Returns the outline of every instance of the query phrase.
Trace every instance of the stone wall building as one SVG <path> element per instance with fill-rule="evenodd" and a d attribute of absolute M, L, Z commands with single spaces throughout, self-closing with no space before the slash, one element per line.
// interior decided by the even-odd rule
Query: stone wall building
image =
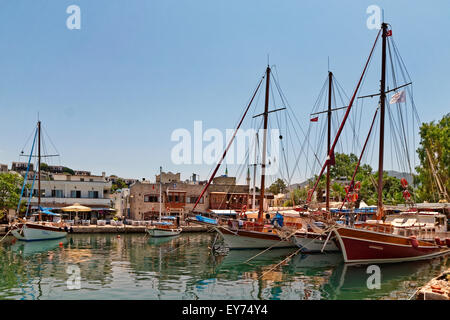
<path fill-rule="evenodd" d="M 239 211 L 245 206 L 248 206 L 249 198 L 249 185 L 237 185 L 235 177 L 216 177 L 196 206 L 195 212 L 204 212 L 215 209 L 231 209 Z M 173 174 L 165 175 L 163 172 L 162 181 L 168 182 L 162 184 L 162 215 L 171 215 L 180 216 L 183 220 L 187 213 L 192 212 L 195 203 L 205 186 L 200 184 L 180 182 L 180 178 L 179 174 Z M 138 181 L 130 187 L 130 219 L 135 220 L 147 220 L 155 218 L 159 215 L 160 201 L 160 184 L 146 181 Z M 156 180 L 159 181 L 159 175 Z"/>

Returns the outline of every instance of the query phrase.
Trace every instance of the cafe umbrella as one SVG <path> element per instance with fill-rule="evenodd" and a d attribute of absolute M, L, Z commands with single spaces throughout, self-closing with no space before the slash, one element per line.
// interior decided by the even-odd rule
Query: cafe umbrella
<path fill-rule="evenodd" d="M 73 204 L 73 205 L 61 208 L 62 211 L 67 212 L 74 212 L 76 213 L 76 217 L 78 217 L 78 212 L 89 212 L 93 210 L 89 207 L 81 205 L 78 203 Z"/>

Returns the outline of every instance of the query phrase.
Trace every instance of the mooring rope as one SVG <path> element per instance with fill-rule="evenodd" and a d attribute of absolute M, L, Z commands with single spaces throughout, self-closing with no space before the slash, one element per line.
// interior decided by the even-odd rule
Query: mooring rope
<path fill-rule="evenodd" d="M 13 230 L 12 229 L 8 230 L 8 231 L 2 238 L 1 240 L 0 238 L 0 242 L 1 242 L 7 237 L 5 236 L 9 236 L 7 235 Z"/>
<path fill-rule="evenodd" d="M 256 255 L 252 257 L 243 263 L 247 263 L 255 258 L 260 255 L 266 252 L 272 248 L 278 245 L 282 242 L 280 241 L 278 242 L 266 249 Z M 334 226 L 328 227 L 330 228 L 325 229 L 323 233 L 326 234 L 327 232 L 331 232 Z M 308 242 L 307 245 L 321 237 L 323 235 L 320 235 L 316 237 L 311 239 L 312 240 Z M 288 239 L 297 233 L 298 230 L 297 230 L 291 234 L 287 237 L 284 239 Z M 299 250 L 303 249 L 304 245 L 301 249 Z"/>
<path fill-rule="evenodd" d="M 290 259 L 294 256 L 298 254 L 303 248 L 300 248 L 292 254 L 287 257 L 280 262 L 272 268 L 269 270 L 263 273 L 258 279 L 261 279 L 263 276 L 272 271 Z M 333 232 L 332 231 L 335 226 L 333 226 L 329 228 L 326 228 L 330 230 L 329 232 Z M 310 242 L 306 243 L 308 244 L 317 239 L 318 238 L 313 238 Z M 339 230 L 339 227 L 338 228 Z"/>

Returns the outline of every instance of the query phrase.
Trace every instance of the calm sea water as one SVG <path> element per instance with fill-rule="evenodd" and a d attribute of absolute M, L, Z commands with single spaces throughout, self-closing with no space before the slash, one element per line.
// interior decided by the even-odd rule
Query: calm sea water
<path fill-rule="evenodd" d="M 349 267 L 343 264 L 341 254 L 298 255 L 278 267 L 275 266 L 296 249 L 282 249 L 270 250 L 248 263 L 244 262 L 261 251 L 251 250 L 232 251 L 225 255 L 213 255 L 208 247 L 213 239 L 213 234 L 186 234 L 170 239 L 153 240 L 142 234 L 131 234 L 118 236 L 106 234 L 69 235 L 67 239 L 54 241 L 25 243 L 8 239 L 0 244 L 0 299 L 24 299 L 29 300 L 58 299 L 225 299 L 402 299 L 408 299 L 416 289 L 450 265 L 450 258 L 445 257 L 421 262 L 381 265 L 381 289 L 367 289 L 367 267 Z M 80 281 L 76 282 L 76 275 L 71 272 L 79 272 Z"/>

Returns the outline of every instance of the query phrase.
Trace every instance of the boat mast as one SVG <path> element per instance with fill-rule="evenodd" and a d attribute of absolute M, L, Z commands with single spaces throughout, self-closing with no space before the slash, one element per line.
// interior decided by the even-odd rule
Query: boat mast
<path fill-rule="evenodd" d="M 378 178 L 378 199 L 377 204 L 378 210 L 377 219 L 381 219 L 383 212 L 383 196 L 382 192 L 383 188 L 383 167 L 384 145 L 384 136 L 385 114 L 385 106 L 386 94 L 385 90 L 386 82 L 386 50 L 387 28 L 387 24 L 383 22 L 381 26 L 382 30 L 382 61 L 381 70 L 380 93 L 380 130 L 379 153 Z"/>
<path fill-rule="evenodd" d="M 267 66 L 266 75 L 266 84 L 265 103 L 265 107 L 263 115 L 264 119 L 263 147 L 262 160 L 261 180 L 260 201 L 259 208 L 258 221 L 260 224 L 263 220 L 264 202 L 265 183 L 265 179 L 266 157 L 267 139 L 268 117 L 269 92 L 270 80 L 270 72 L 271 70 L 269 66 Z"/>
<path fill-rule="evenodd" d="M 332 84 L 332 79 L 333 75 L 331 71 L 329 71 L 328 78 L 329 78 L 328 99 L 328 110 L 327 117 L 328 123 L 327 144 L 327 154 L 330 155 L 331 143 L 331 119 L 332 113 L 331 106 Z M 326 183 L 326 210 L 329 215 L 330 207 L 329 203 L 330 197 L 329 198 L 330 191 L 330 156 L 329 156 L 327 164 Z"/>
<path fill-rule="evenodd" d="M 159 200 L 159 222 L 161 222 L 162 203 L 162 166 L 160 166 L 160 180 L 159 189 L 160 193 L 159 198 L 160 202 Z"/>
<path fill-rule="evenodd" d="M 40 211 L 41 201 L 41 121 L 38 120 L 38 203 L 39 221 L 43 220 L 42 219 L 41 210 Z"/>
<path fill-rule="evenodd" d="M 252 165 L 254 166 L 253 171 L 253 190 L 252 207 L 252 211 L 254 211 L 256 206 L 256 179 L 257 161 L 257 149 L 258 133 L 256 133 L 255 148 L 255 163 Z"/>

